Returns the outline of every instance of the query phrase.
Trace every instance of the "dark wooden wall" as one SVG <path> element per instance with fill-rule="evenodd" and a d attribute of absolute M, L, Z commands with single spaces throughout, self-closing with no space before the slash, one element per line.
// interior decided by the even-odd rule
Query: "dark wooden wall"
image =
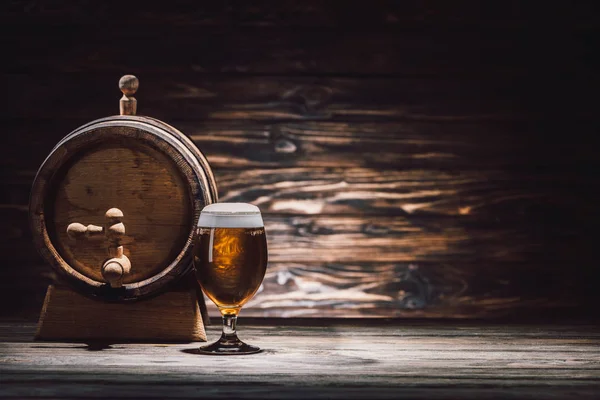
<path fill-rule="evenodd" d="M 565 2 L 329 1 L 215 2 L 171 1 L 158 10 L 152 1 L 139 5 L 129 2 L 8 1 L 1 4 L 0 24 L 3 59 L 0 68 L 3 96 L 0 139 L 2 168 L 0 210 L 3 261 L 0 265 L 0 313 L 13 317 L 37 315 L 51 273 L 33 249 L 27 222 L 28 192 L 37 167 L 58 140 L 86 121 L 118 113 L 118 78 L 129 72 L 140 77 L 139 113 L 163 119 L 190 135 L 209 158 L 217 177 L 221 200 L 253 202 L 264 210 L 269 238 L 270 263 L 263 290 L 243 314 L 266 316 L 413 316 L 420 317 L 595 316 L 598 299 L 597 234 L 600 221 L 598 163 L 598 17 L 595 2 Z"/>

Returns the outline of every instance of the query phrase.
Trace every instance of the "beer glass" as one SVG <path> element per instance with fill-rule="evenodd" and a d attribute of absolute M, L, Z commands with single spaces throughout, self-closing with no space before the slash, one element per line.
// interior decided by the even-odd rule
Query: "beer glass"
<path fill-rule="evenodd" d="M 257 291 L 264 277 L 267 264 L 267 245 L 263 221 L 259 208 L 253 205 L 244 203 L 216 203 L 207 206 L 202 210 L 198 224 L 194 253 L 194 264 L 198 281 L 204 292 L 217 306 L 222 314 L 223 330 L 220 339 L 212 344 L 198 349 L 198 353 L 221 355 L 257 353 L 261 350 L 257 347 L 249 345 L 238 339 L 236 331 L 237 316 L 243 306 Z"/>

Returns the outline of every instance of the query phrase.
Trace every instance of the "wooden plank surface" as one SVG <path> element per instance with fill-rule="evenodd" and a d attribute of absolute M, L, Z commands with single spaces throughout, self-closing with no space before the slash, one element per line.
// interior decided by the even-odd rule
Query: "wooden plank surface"
<path fill-rule="evenodd" d="M 310 29 L 319 28 L 363 28 L 376 29 L 386 25 L 401 28 L 441 28 L 446 29 L 470 27 L 487 28 L 510 28 L 527 27 L 533 21 L 540 28 L 593 27 L 598 17 L 593 3 L 583 2 L 572 7 L 563 7 L 558 3 L 552 3 L 542 9 L 537 5 L 526 2 L 510 7 L 500 7 L 496 5 L 467 1 L 458 6 L 443 2 L 378 0 L 366 8 L 364 3 L 335 0 L 324 2 L 316 0 L 303 1 L 291 0 L 277 2 L 263 1 L 246 4 L 242 2 L 208 4 L 203 7 L 183 9 L 181 5 L 189 5 L 188 1 L 177 0 L 170 4 L 148 4 L 142 13 L 135 2 L 124 4 L 122 9 L 116 10 L 109 4 L 83 1 L 50 0 L 41 3 L 29 0 L 14 0 L 2 6 L 2 15 L 7 22 L 14 22 L 16 18 L 29 20 L 33 23 L 88 25 L 96 26 L 111 25 L 118 27 L 131 22 L 130 13 L 136 14 L 135 23 L 146 28 L 168 25 L 222 27 L 254 26 L 258 27 L 281 26 Z"/>
<path fill-rule="evenodd" d="M 568 46 L 566 39 L 574 33 L 559 30 L 552 32 L 531 32 L 523 28 L 511 30 L 462 28 L 454 30 L 401 28 L 394 30 L 384 26 L 372 31 L 356 28 L 340 35 L 338 30 L 322 28 L 310 29 L 243 29 L 243 35 L 237 30 L 214 27 L 196 27 L 159 24 L 133 31 L 115 24 L 95 25 L 69 21 L 59 25 L 55 19 L 49 24 L 26 21 L 12 27 L 27 43 L 20 47 L 9 41 L 2 42 L 17 55 L 1 68 L 13 72 L 32 72 L 37 69 L 49 72 L 121 73 L 125 70 L 133 70 L 138 74 L 149 73 L 177 74 L 190 73 L 267 74 L 385 76 L 430 76 L 440 75 L 466 77 L 468 68 L 478 77 L 522 75 L 524 66 L 530 68 L 543 67 L 557 51 L 575 60 L 584 58 L 586 46 Z M 89 46 L 73 49 L 71 36 L 74 32 L 87 42 Z M 47 35 L 34 42 L 36 29 L 45 28 Z M 593 35 L 593 30 L 581 30 L 576 33 L 587 37 Z M 39 57 L 48 52 L 48 47 L 52 47 L 55 56 L 46 58 Z M 566 65 L 568 61 L 558 59 L 557 64 Z M 193 51 L 180 51 L 191 46 Z M 4 29 L 12 24 L 7 20 Z"/>
<path fill-rule="evenodd" d="M 489 263 L 500 262 L 530 262 L 544 251 L 562 260 L 570 254 L 569 248 L 547 249 L 540 248 L 544 239 L 550 240 L 554 237 L 526 240 L 535 233 L 535 228 L 507 223 L 482 223 L 477 219 L 456 217 L 404 216 L 340 216 L 323 214 L 305 216 L 279 215 L 266 212 L 264 218 L 268 237 L 270 262 L 335 262 L 339 263 L 358 262 L 453 262 L 460 261 L 467 264 L 484 260 Z M 15 250 L 24 251 L 31 248 L 27 240 L 31 238 L 29 233 L 17 228 L 13 231 L 6 232 L 1 236 L 6 243 L 11 243 Z M 25 210 L 5 210 L 0 213 L 9 223 L 20 224 L 28 223 Z M 583 252 L 585 243 L 576 244 L 579 236 L 561 235 L 557 231 L 556 239 L 563 238 L 565 246 L 581 246 Z M 37 254 L 30 251 L 21 257 L 21 265 L 37 260 Z"/>
<path fill-rule="evenodd" d="M 345 168 L 458 170 L 503 170 L 507 173 L 561 173 L 566 175 L 576 169 L 586 173 L 585 167 L 596 160 L 594 141 L 595 125 L 585 119 L 566 121 L 539 121 L 535 123 L 502 121 L 489 122 L 430 122 L 408 121 L 341 122 L 323 121 L 262 122 L 236 121 L 191 121 L 184 119 L 168 119 L 168 123 L 189 136 L 204 153 L 217 174 L 223 169 L 239 168 L 244 169 L 292 167 L 332 167 Z M 48 119 L 13 118 L 3 121 L 4 131 L 0 133 L 1 140 L 13 150 L 1 160 L 2 165 L 15 170 L 13 175 L 3 176 L 4 182 L 16 182 L 20 176 L 30 182 L 38 167 L 56 143 L 68 133 L 90 120 L 80 118 Z M 553 136 L 553 132 L 568 133 L 572 140 L 565 141 Z M 536 161 L 536 168 L 530 163 L 533 157 Z"/>
<path fill-rule="evenodd" d="M 589 194 L 594 191 L 593 178 L 585 164 L 574 163 L 575 154 L 588 154 L 593 161 L 593 146 L 571 147 L 572 157 L 553 157 L 558 151 L 568 155 L 568 146 L 548 145 L 535 158 L 544 164 L 544 169 L 529 165 L 528 155 L 537 139 L 527 134 L 524 139 L 510 127 L 505 138 L 498 132 L 478 138 L 478 133 L 488 125 L 469 124 L 447 125 L 420 123 L 335 123 L 307 122 L 249 126 L 216 123 L 196 128 L 188 122 L 194 140 L 207 153 L 216 173 L 221 200 L 255 202 L 265 211 L 272 264 L 277 263 L 276 272 L 265 280 L 265 290 L 245 312 L 258 316 L 265 315 L 391 316 L 492 316 L 522 309 L 591 304 L 594 296 L 585 282 L 593 282 L 593 238 L 594 223 L 599 216 Z M 20 257 L 1 269 L 7 288 L 1 292 L 9 299 L 16 288 L 25 314 L 36 319 L 50 275 L 31 245 L 26 214 L 30 183 L 36 171 L 27 157 L 33 142 L 39 163 L 63 133 L 36 122 L 12 137 L 13 151 L 6 160 L 20 172 L 4 178 L 2 217 L 8 228 L 2 231 L 2 243 Z M 457 152 L 446 168 L 440 168 L 441 157 L 430 157 L 419 169 L 394 154 L 405 149 L 419 153 L 424 146 L 424 152 L 441 151 Z M 422 271 L 440 271 L 445 280 L 436 280 L 427 272 L 420 290 L 400 278 L 411 264 Z M 289 144 L 275 144 L 263 128 L 284 132 L 277 140 L 288 141 L 301 150 L 290 153 L 276 150 Z M 400 275 L 396 279 L 388 274 L 371 277 L 382 266 Z M 507 156 L 515 146 L 522 151 L 522 159 Z M 347 267 L 355 274 L 351 284 L 345 281 Z M 369 142 L 373 140 L 373 156 L 368 159 Z M 356 158 L 356 146 L 368 152 Z M 264 150 L 252 153 L 252 142 Z M 484 158 L 492 168 L 481 169 Z M 290 290 L 290 297 L 285 299 L 284 290 Z M 374 150 L 378 147 L 384 151 L 378 155 Z M 569 273 L 575 265 L 579 273 Z M 466 134 L 464 139 L 453 130 Z M 429 291 L 438 294 L 422 296 Z"/>
<path fill-rule="evenodd" d="M 472 398 L 595 398 L 600 387 L 600 338 L 596 325 L 495 325 L 385 322 L 374 324 L 326 323 L 289 325 L 280 320 L 246 320 L 240 318 L 239 333 L 243 339 L 264 349 L 261 354 L 235 358 L 199 356 L 185 353 L 199 344 L 87 344 L 31 342 L 34 325 L 0 324 L 1 398 L 107 398 L 284 398 Z M 208 329 L 209 340 L 216 340 L 220 327 L 214 325 Z"/>
<path fill-rule="evenodd" d="M 394 262 L 330 263 L 270 262 L 263 284 L 256 295 L 243 310 L 243 316 L 262 317 L 351 317 L 458 318 L 497 318 L 511 315 L 520 320 L 535 318 L 554 318 L 558 312 L 570 316 L 583 316 L 590 311 L 581 304 L 593 304 L 594 296 L 580 281 L 581 277 L 570 272 L 575 267 L 566 262 L 533 264 L 513 263 L 469 263 L 460 261 L 440 262 Z M 14 306 L 2 314 L 20 320 L 34 321 L 38 319 L 47 286 L 53 282 L 53 271 L 39 259 L 26 264 L 3 266 L 0 300 Z M 205 299 L 212 316 L 218 317 L 219 313 L 210 300 Z M 578 264 L 577 268 L 593 268 L 593 264 L 584 266 Z"/>
<path fill-rule="evenodd" d="M 270 262 L 263 284 L 255 296 L 243 309 L 243 316 L 262 317 L 352 317 L 371 318 L 389 317 L 418 318 L 498 318 L 509 315 L 526 320 L 530 320 L 532 312 L 538 317 L 545 318 L 561 310 L 566 313 L 577 313 L 574 305 L 581 302 L 585 293 L 572 293 L 577 284 L 572 275 L 565 273 L 563 265 L 536 265 L 517 263 L 481 263 L 451 262 L 375 262 L 368 260 L 364 262 L 331 263 Z M 210 300 L 206 300 L 212 316 L 218 317 L 219 313 Z M 541 286 L 539 276 L 550 275 Z M 537 285 L 536 289 L 522 290 Z"/>
<path fill-rule="evenodd" d="M 140 88 L 136 94 L 138 101 L 138 113 L 161 119 L 180 118 L 195 120 L 266 120 L 270 121 L 307 119 L 312 120 L 336 119 L 360 121 L 365 120 L 408 119 L 431 121 L 457 121 L 522 119 L 533 111 L 540 111 L 536 82 L 525 76 L 519 80 L 501 75 L 483 81 L 475 77 L 467 77 L 457 80 L 450 77 L 439 76 L 422 78 L 418 77 L 368 78 L 313 76 L 227 76 L 190 73 L 168 76 L 158 73 L 147 73 L 139 76 Z M 4 111 L 12 117 L 47 118 L 81 118 L 94 119 L 115 113 L 115 105 L 120 94 L 117 90 L 114 73 L 88 74 L 74 73 L 42 74 L 2 74 L 0 80 L 15 95 Z M 592 107 L 577 100 L 569 102 L 562 98 L 553 102 L 552 107 L 567 107 L 575 112 L 585 114 L 592 111 Z M 86 93 L 87 102 L 75 101 L 62 93 L 79 93 L 83 87 Z M 24 86 L 31 87 L 26 93 L 18 89 Z M 514 103 L 517 97 L 521 104 Z"/>
<path fill-rule="evenodd" d="M 143 13 L 136 10 L 116 12 L 110 7 L 77 3 L 68 7 L 63 1 L 36 3 L 15 1 L 0 14 L 2 26 L 17 33 L 23 40 L 17 43 L 6 39 L 5 45 L 18 55 L 2 66 L 10 70 L 81 71 L 111 70 L 122 73 L 122 68 L 175 74 L 185 71 L 250 73 L 385 74 L 465 74 L 465 66 L 484 74 L 491 69 L 513 71 L 516 65 L 535 65 L 541 67 L 550 63 L 565 65 L 586 54 L 567 40 L 574 29 L 577 33 L 590 33 L 599 21 L 591 6 L 555 7 L 546 6 L 544 10 L 524 4 L 506 9 L 482 4 L 464 5 L 455 7 L 416 1 L 409 5 L 396 2 L 378 2 L 367 7 L 360 2 L 351 5 L 346 2 L 277 2 L 252 5 L 212 5 L 201 10 L 181 4 L 177 7 L 147 7 Z M 74 47 L 73 43 L 80 38 L 87 46 Z M 570 55 L 564 58 L 554 57 L 557 52 Z M 46 34 L 35 36 L 38 29 L 43 29 Z M 136 19 L 127 18 L 133 12 Z M 130 29 L 133 23 L 139 29 Z"/>
<path fill-rule="evenodd" d="M 591 199 L 587 202 L 579 196 L 592 193 L 596 186 L 587 172 L 575 177 L 569 173 L 559 174 L 553 170 L 518 174 L 501 170 L 491 171 L 468 170 L 434 171 L 421 169 L 391 170 L 368 168 L 292 168 L 272 169 L 221 169 L 215 171 L 221 201 L 239 201 L 256 203 L 266 214 L 293 215 L 304 215 L 409 216 L 424 216 L 455 217 L 471 224 L 484 226 L 492 220 L 494 227 L 501 227 L 503 222 L 516 224 L 538 218 L 535 214 L 535 207 L 560 210 L 581 218 L 595 214 Z M 18 212 L 26 209 L 32 175 L 24 171 L 23 176 L 7 177 L 4 207 Z M 572 208 L 579 203 L 580 209 Z"/>
<path fill-rule="evenodd" d="M 51 276 L 32 247 L 26 215 L 30 186 L 37 169 L 54 145 L 67 133 L 92 119 L 117 114 L 119 76 L 131 72 L 140 77 L 139 113 L 162 119 L 190 135 L 214 167 L 222 200 L 255 202 L 265 211 L 272 261 L 263 289 L 246 312 L 250 315 L 481 317 L 512 312 L 524 316 L 560 310 L 561 315 L 583 312 L 593 316 L 598 301 L 596 257 L 599 191 L 595 102 L 599 86 L 593 54 L 599 15 L 591 3 L 499 6 L 474 3 L 308 1 L 196 4 L 184 1 L 163 6 L 123 4 L 118 10 L 106 3 L 16 0 L 0 5 L 0 41 L 7 55 L 0 69 L 0 81 L 8 96 L 0 116 L 0 206 L 2 254 L 10 255 L 0 269 L 0 298 L 18 307 L 0 307 L 0 312 L 35 320 Z"/>
<path fill-rule="evenodd" d="M 535 187 L 515 186 L 512 179 L 489 182 L 489 172 L 450 174 L 430 171 L 390 172 L 385 175 L 365 169 L 292 169 L 231 170 L 217 176 L 222 199 L 258 203 L 264 210 L 271 262 L 263 290 L 245 311 L 251 315 L 406 316 L 493 316 L 520 309 L 562 307 L 591 303 L 593 294 L 582 281 L 587 271 L 593 271 L 593 236 L 579 230 L 584 223 L 592 233 L 594 211 L 577 201 L 577 196 L 552 198 L 561 178 L 548 176 L 546 190 L 539 178 Z M 21 205 L 7 206 L 0 212 L 10 229 L 2 231 L 3 243 L 19 255 L 19 261 L 1 268 L 6 289 L 1 291 L 8 300 L 16 290 L 26 314 L 35 319 L 50 275 L 33 248 L 27 226 L 27 187 L 25 183 L 23 192 L 12 192 L 13 201 L 22 201 Z M 555 225 L 544 220 L 548 212 L 556 215 Z M 569 273 L 575 265 L 579 273 Z M 479 177 L 470 182 L 468 175 Z"/>

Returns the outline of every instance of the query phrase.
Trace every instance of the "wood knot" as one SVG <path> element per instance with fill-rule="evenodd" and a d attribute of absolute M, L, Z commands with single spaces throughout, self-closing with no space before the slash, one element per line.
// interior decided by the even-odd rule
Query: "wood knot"
<path fill-rule="evenodd" d="M 270 142 L 274 147 L 275 153 L 289 154 L 294 153 L 298 151 L 298 146 L 293 139 L 289 138 L 286 134 L 282 133 L 280 127 L 276 126 L 272 127 L 268 133 Z"/>
<path fill-rule="evenodd" d="M 281 139 L 276 140 L 274 147 L 275 147 L 275 151 L 278 153 L 292 153 L 296 152 L 297 148 L 297 147 L 292 141 L 285 139 L 281 138 Z"/>
<path fill-rule="evenodd" d="M 308 113 L 314 113 L 323 108 L 329 103 L 332 93 L 332 89 L 328 87 L 319 85 L 305 85 L 297 87 L 284 94 L 283 99 L 290 100 L 298 104 L 303 107 L 303 112 Z"/>

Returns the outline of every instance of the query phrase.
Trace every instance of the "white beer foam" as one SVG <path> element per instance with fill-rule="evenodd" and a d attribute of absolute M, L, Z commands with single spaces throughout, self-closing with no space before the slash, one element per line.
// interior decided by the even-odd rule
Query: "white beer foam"
<path fill-rule="evenodd" d="M 198 223 L 198 227 L 213 228 L 256 228 L 264 226 L 260 210 L 256 206 L 246 203 L 214 203 L 203 208 Z"/>

